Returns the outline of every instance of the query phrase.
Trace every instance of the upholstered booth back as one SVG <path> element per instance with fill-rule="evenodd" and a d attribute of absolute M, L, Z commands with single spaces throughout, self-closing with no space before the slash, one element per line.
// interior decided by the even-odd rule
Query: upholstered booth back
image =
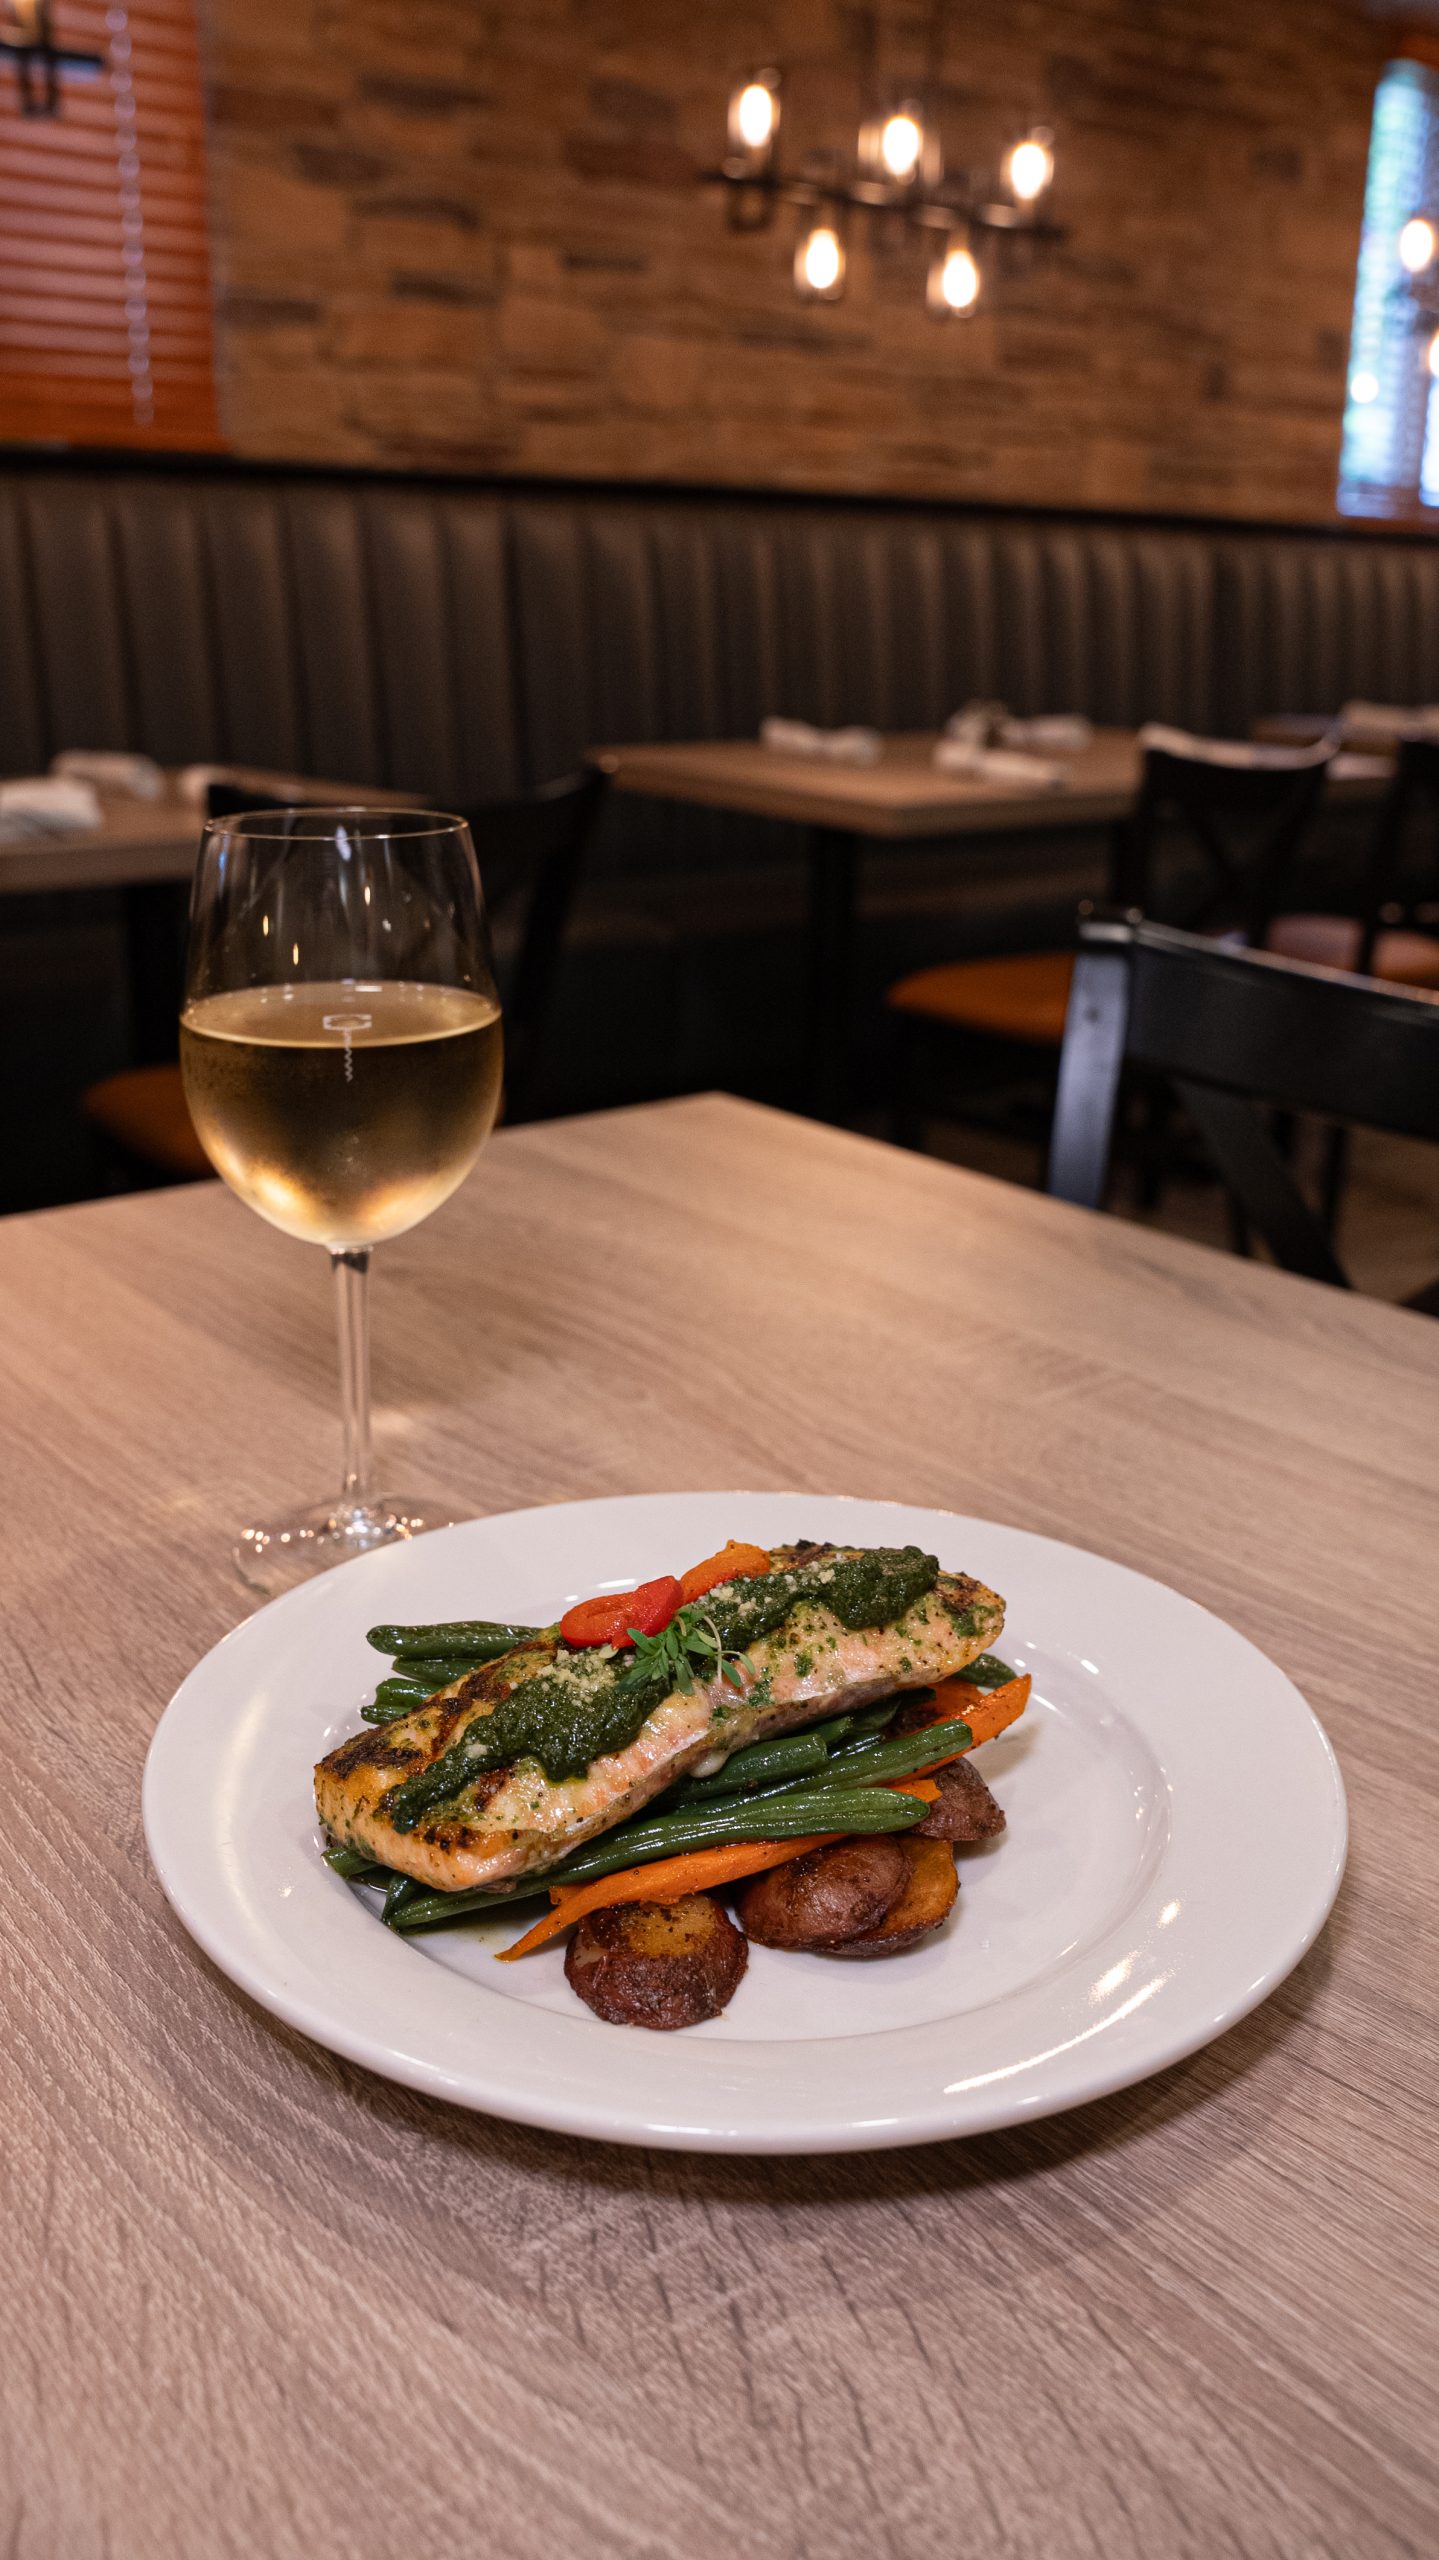
<path fill-rule="evenodd" d="M 140 747 L 169 763 L 214 756 L 411 789 L 466 803 L 559 773 L 602 740 L 752 733 L 766 712 L 904 728 L 936 724 L 969 695 L 998 696 L 1019 710 L 1074 709 L 1124 724 L 1147 717 L 1233 732 L 1272 708 L 1331 709 L 1349 693 L 1406 701 L 1439 697 L 1439 549 L 1420 538 L 1243 531 L 779 498 L 507 491 L 489 485 L 206 465 L 153 470 L 110 463 L 48 465 L 23 459 L 0 465 L 0 772 L 34 770 L 62 745 Z"/>

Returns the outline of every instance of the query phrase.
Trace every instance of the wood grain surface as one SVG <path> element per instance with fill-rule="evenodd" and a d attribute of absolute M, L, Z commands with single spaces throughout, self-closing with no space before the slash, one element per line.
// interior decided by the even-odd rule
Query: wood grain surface
<path fill-rule="evenodd" d="M 963 834 L 1092 827 L 1113 822 L 1131 808 L 1141 768 L 1136 732 L 1099 728 L 1084 752 L 1056 759 L 1065 777 L 1062 787 L 1031 789 L 943 772 L 932 763 L 935 738 L 929 733 L 888 735 L 877 764 L 848 766 L 781 752 L 753 739 L 605 747 L 595 754 L 616 790 L 694 803 L 875 837 L 909 839 Z M 1326 787 L 1335 798 L 1363 801 L 1377 797 L 1389 768 L 1349 758 Z"/>
<path fill-rule="evenodd" d="M 377 1389 L 386 1473 L 428 1483 L 469 1511 L 649 1487 L 799 1486 L 954 1505 L 1088 1544 L 1166 1579 L 1229 1618 L 1300 1680 L 1337 1741 L 1354 1811 L 1353 1861 L 1334 1921 L 1282 1991 L 1217 2045 L 1145 2086 L 1050 2123 L 909 2154 L 748 2162 L 610 2150 L 471 2117 L 377 2081 L 274 2024 L 214 1971 L 171 1917 L 146 1864 L 137 1799 L 149 1733 L 179 1677 L 246 1610 L 226 1549 L 250 1509 L 323 1491 L 337 1460 L 325 1262 L 258 1223 L 216 1185 L 11 1221 L 0 1227 L 6 1718 L 0 2547 L 11 2560 L 281 2560 L 400 2551 L 597 2560 L 1030 2560 L 1384 2560 L 1434 2549 L 1435 1803 L 1438 1774 L 1439 1326 L 827 1131 L 714 1098 L 503 1135 L 451 1206 L 377 1259 Z"/>

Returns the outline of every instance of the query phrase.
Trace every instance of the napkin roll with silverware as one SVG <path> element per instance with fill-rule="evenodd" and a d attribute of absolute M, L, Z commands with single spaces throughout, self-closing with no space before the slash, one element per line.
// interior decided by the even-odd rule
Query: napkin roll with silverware
<path fill-rule="evenodd" d="M 762 744 L 779 753 L 852 766 L 872 766 L 880 761 L 884 750 L 880 734 L 871 728 L 855 726 L 826 729 L 802 721 L 780 717 L 768 717 L 761 723 L 760 736 Z"/>
<path fill-rule="evenodd" d="M 102 824 L 102 809 L 94 786 L 85 780 L 50 775 L 22 778 L 0 783 L 0 846 L 13 846 L 75 833 L 96 831 Z"/>
<path fill-rule="evenodd" d="M 1093 741 L 1093 724 L 1082 715 L 1053 714 L 1024 719 L 1013 717 L 1004 702 L 975 699 L 949 718 L 934 751 L 933 761 L 940 770 L 1004 787 L 1033 790 L 1064 789 L 1069 777 L 1062 759 L 1083 753 Z"/>

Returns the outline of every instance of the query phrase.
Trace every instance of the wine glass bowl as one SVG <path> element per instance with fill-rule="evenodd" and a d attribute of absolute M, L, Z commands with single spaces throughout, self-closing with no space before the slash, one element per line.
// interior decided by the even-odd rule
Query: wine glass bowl
<path fill-rule="evenodd" d="M 210 822 L 204 834 L 192 900 L 180 1053 L 187 1100 L 200 1137 L 217 1170 L 240 1198 L 285 1233 L 326 1246 L 337 1276 L 345 1446 L 344 1486 L 338 1501 L 244 1532 L 236 1557 L 246 1579 L 267 1591 L 446 1517 L 441 1507 L 377 1496 L 369 1483 L 369 1381 L 366 1282 L 371 1248 L 417 1224 L 454 1191 L 475 1163 L 498 1114 L 503 1066 L 502 1030 L 474 849 L 464 820 L 428 811 L 299 808 L 261 811 Z"/>

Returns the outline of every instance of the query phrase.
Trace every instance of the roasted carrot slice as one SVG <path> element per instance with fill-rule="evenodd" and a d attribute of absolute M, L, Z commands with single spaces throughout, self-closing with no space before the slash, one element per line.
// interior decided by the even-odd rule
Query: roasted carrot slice
<path fill-rule="evenodd" d="M 783 1841 L 739 1843 L 693 1852 L 620 1871 L 586 1885 L 551 1889 L 556 1907 L 497 1959 L 508 1962 L 537 1949 L 590 1911 L 627 1901 L 669 1902 L 717 1887 L 805 1854 L 843 1835 L 821 1834 Z"/>
<path fill-rule="evenodd" d="M 997 1688 L 986 1691 L 965 1683 L 961 1674 L 936 1685 L 927 1721 L 938 1723 L 958 1718 L 968 1725 L 971 1735 L 970 1750 L 995 1737 L 1024 1714 L 1032 1689 L 1031 1675 L 1022 1675 Z M 927 1775 L 952 1759 L 966 1755 L 956 1751 L 929 1765 L 920 1775 Z"/>
<path fill-rule="evenodd" d="M 751 1544 L 730 1540 L 723 1549 L 687 1571 L 681 1578 L 682 1603 L 689 1604 L 728 1580 L 755 1578 L 769 1574 L 773 1568 L 770 1554 Z"/>

